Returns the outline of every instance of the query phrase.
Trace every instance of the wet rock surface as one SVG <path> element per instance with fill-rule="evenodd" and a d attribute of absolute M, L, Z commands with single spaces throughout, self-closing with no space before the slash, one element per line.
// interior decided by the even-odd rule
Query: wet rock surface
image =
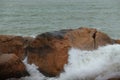
<path fill-rule="evenodd" d="M 67 53 L 69 48 L 70 47 L 67 39 L 65 38 L 60 38 L 62 37 L 61 35 L 56 38 L 56 37 L 51 35 L 51 33 L 49 36 L 47 35 L 42 34 L 42 35 L 37 36 L 31 43 L 29 47 L 27 48 L 28 54 L 28 62 L 31 63 L 35 63 L 38 67 L 39 65 L 39 70 L 44 74 L 47 76 L 55 76 L 59 74 L 60 72 L 61 71 L 62 71 L 64 64 L 66 64 L 67 63 L 68 55 Z"/>
<path fill-rule="evenodd" d="M 107 79 L 110 80 L 120 80 L 120 78 L 109 78 L 111 79 Z"/>
<path fill-rule="evenodd" d="M 14 54 L 0 54 L 0 78 L 1 80 L 5 80 L 5 79 L 14 77 L 15 78 L 19 78 L 24 76 L 28 76 L 29 75 L 27 71 L 26 70 L 25 66 L 19 58 Z"/>
<path fill-rule="evenodd" d="M 13 53 L 20 57 L 22 60 L 24 57 L 24 38 L 20 36 L 16 36 L 4 35 L 0 35 L 0 52 L 3 53 L 7 53 L 12 54 Z"/>
<path fill-rule="evenodd" d="M 78 48 L 82 50 L 92 50 L 96 49 L 100 46 L 104 46 L 109 44 L 113 44 L 117 43 L 120 44 L 120 40 L 115 40 L 111 39 L 108 35 L 97 30 L 92 28 L 80 28 L 76 29 L 66 29 L 58 31 L 50 32 L 43 33 L 38 35 L 34 38 L 30 37 L 14 36 L 8 35 L 0 35 L 0 55 L 4 55 L 5 59 L 1 57 L 3 59 L 0 59 L 2 63 L 10 63 L 10 65 L 12 69 L 13 69 L 14 65 L 14 62 L 16 62 L 17 59 L 20 61 L 17 62 L 23 64 L 22 61 L 27 55 L 28 57 L 28 63 L 37 65 L 40 72 L 44 74 L 46 76 L 50 76 L 50 77 L 59 75 L 63 70 L 65 64 L 67 64 L 68 60 L 68 52 L 70 48 L 75 47 L 73 48 Z M 9 65 L 8 64 L 2 66 L 8 66 L 6 67 L 1 67 L 4 68 L 2 71 L 1 69 L 1 75 L 4 71 L 4 70 L 5 68 L 6 70 Z M 14 58 L 16 54 L 16 56 L 17 56 L 15 61 L 14 59 L 11 63 L 9 62 L 13 56 Z M 11 75 L 15 74 L 16 73 L 11 73 Z M 16 64 L 15 66 L 17 66 L 20 64 Z M 21 60 L 18 59 L 17 57 L 21 58 L 19 59 Z M 14 53 L 15 55 L 13 55 Z"/>
<path fill-rule="evenodd" d="M 60 72 L 63 71 L 63 68 L 66 63 L 67 65 L 68 55 L 68 51 L 71 47 L 78 48 L 84 50 L 92 50 L 96 49 L 100 46 L 104 46 L 108 44 L 114 44 L 114 40 L 113 40 L 104 33 L 100 32 L 95 29 L 89 28 L 81 28 L 77 29 L 72 29 L 57 31 L 53 32 L 49 32 L 41 34 L 37 36 L 36 37 L 30 44 L 27 48 L 28 57 L 28 61 L 31 65 L 31 63 L 35 63 L 38 67 L 39 65 L 39 69 L 44 75 L 49 76 L 54 76 L 59 75 Z"/>

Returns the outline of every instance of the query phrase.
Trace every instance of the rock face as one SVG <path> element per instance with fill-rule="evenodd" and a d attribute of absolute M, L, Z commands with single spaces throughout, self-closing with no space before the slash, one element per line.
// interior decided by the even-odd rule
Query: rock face
<path fill-rule="evenodd" d="M 116 44 L 120 44 L 120 40 L 114 40 Z"/>
<path fill-rule="evenodd" d="M 80 28 L 78 29 L 72 30 L 66 33 L 65 35 L 68 39 L 68 43 L 69 42 L 71 47 L 79 48 L 85 50 L 93 50 L 95 47 L 94 41 L 95 42 L 94 38 L 96 33 L 96 29 Z"/>
<path fill-rule="evenodd" d="M 28 62 L 31 63 L 35 63 L 39 68 L 39 69 L 44 75 L 49 76 L 54 76 L 59 75 L 60 72 L 63 71 L 64 64 L 66 64 L 68 59 L 68 50 L 72 47 L 78 48 L 84 50 L 93 50 L 99 47 L 99 46 L 103 46 L 108 44 L 112 44 L 116 42 L 115 41 L 111 39 L 105 34 L 96 30 L 97 29 L 82 28 L 78 28 L 80 29 L 74 29 L 64 30 L 52 32 L 43 33 L 43 34 L 36 36 L 37 37 L 33 40 L 32 40 L 30 44 L 27 48 L 28 58 Z"/>
<path fill-rule="evenodd" d="M 0 35 L 0 51 L 1 53 L 5 53 L 12 54 L 13 53 L 17 55 L 20 59 L 24 59 L 25 55 L 25 48 L 27 44 L 28 46 L 28 43 L 30 39 L 31 38 L 25 37 L 25 38 L 20 36 L 16 36 L 6 35 Z"/>
<path fill-rule="evenodd" d="M 113 40 L 108 36 L 106 34 L 96 30 L 97 29 L 90 28 L 92 29 L 88 28 L 78 28 L 80 29 L 76 29 L 71 31 L 66 34 L 69 40 L 71 45 L 69 46 L 74 47 L 84 50 L 92 50 L 96 49 L 100 46 L 104 46 L 108 44 L 113 44 L 114 42 L 114 40 Z"/>
<path fill-rule="evenodd" d="M 0 78 L 1 80 L 5 80 L 5 79 L 14 77 L 15 78 L 19 78 L 20 77 L 29 75 L 27 72 L 25 68 L 25 66 L 19 58 L 14 54 L 0 54 Z"/>
<path fill-rule="evenodd" d="M 107 79 L 110 80 L 120 80 L 120 78 L 109 78 L 111 79 Z"/>
<path fill-rule="evenodd" d="M 104 33 L 98 31 L 96 34 L 95 41 L 95 43 L 94 43 L 96 47 L 96 48 L 100 46 L 104 46 L 108 44 L 114 44 L 116 42 Z"/>
<path fill-rule="evenodd" d="M 59 74 L 60 72 L 61 71 L 62 71 L 64 64 L 66 64 L 67 63 L 68 55 L 67 53 L 70 46 L 68 40 L 68 39 L 63 36 L 62 37 L 63 33 L 59 33 L 61 34 L 57 35 L 57 32 L 54 36 L 52 33 L 46 33 L 44 34 L 38 35 L 31 43 L 29 47 L 27 49 L 28 53 L 27 51 L 28 55 L 28 62 L 31 63 L 35 63 L 38 67 L 39 65 L 39 70 L 44 74 L 47 76 L 55 76 Z"/>

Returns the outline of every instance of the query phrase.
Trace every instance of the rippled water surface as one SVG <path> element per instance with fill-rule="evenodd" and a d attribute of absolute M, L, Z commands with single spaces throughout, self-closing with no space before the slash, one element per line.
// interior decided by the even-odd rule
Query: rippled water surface
<path fill-rule="evenodd" d="M 102 31 L 106 33 L 112 37 L 116 38 L 120 38 L 120 32 L 119 34 L 120 28 L 120 0 L 0 0 L 0 34 L 8 34 L 27 35 L 34 35 L 45 32 L 69 28 L 76 28 L 84 26 L 89 27 L 100 29 Z"/>

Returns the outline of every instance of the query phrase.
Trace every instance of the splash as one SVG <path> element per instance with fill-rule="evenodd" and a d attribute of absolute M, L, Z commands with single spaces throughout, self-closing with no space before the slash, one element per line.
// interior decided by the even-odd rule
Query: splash
<path fill-rule="evenodd" d="M 60 75 L 60 79 L 58 80 L 96 80 L 94 79 L 98 80 L 97 76 L 98 78 L 99 76 L 99 80 L 100 80 L 100 76 L 103 75 L 103 76 L 109 74 L 113 73 L 120 72 L 120 45 L 116 45 L 118 44 L 114 45 L 109 45 L 104 47 L 100 47 L 98 50 L 90 51 L 84 51 L 77 49 L 72 48 L 69 52 L 69 57 L 68 62 L 69 62 L 65 67 L 65 72 Z"/>
<path fill-rule="evenodd" d="M 52 78 L 46 77 L 43 75 L 38 71 L 36 66 L 32 64 L 32 65 L 27 64 L 27 63 L 26 59 L 24 62 L 31 76 L 23 77 L 20 79 L 18 80 L 106 80 L 111 77 L 120 77 L 120 45 L 116 44 L 114 45 L 109 45 L 102 47 L 98 48 L 97 50 L 89 51 L 85 51 L 74 48 L 72 48 L 70 49 L 68 54 L 69 54 L 68 62 L 69 63 L 64 66 L 64 68 L 65 72 L 61 73 L 59 77 L 54 77 Z"/>
<path fill-rule="evenodd" d="M 27 63 L 27 56 L 24 61 L 23 61 L 26 67 L 28 72 L 29 72 L 30 76 L 23 77 L 20 79 L 18 80 L 45 80 L 45 76 L 40 73 L 37 69 L 38 67 L 36 65 L 32 64 L 31 65 Z"/>

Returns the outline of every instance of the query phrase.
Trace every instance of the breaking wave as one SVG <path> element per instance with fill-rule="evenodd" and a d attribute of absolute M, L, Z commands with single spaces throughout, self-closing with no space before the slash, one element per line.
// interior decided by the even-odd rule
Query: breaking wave
<path fill-rule="evenodd" d="M 53 78 L 47 77 L 46 77 L 37 70 L 37 65 L 36 67 L 33 63 L 32 65 L 28 64 L 27 63 L 27 57 L 24 61 L 25 65 L 26 65 L 27 69 L 31 76 L 23 77 L 18 80 L 106 80 L 111 77 L 119 77 L 120 75 L 120 45 L 116 44 L 112 45 L 108 45 L 103 47 L 101 47 L 96 50 L 90 51 L 86 51 L 74 48 L 71 48 L 68 53 L 69 54 L 68 63 L 69 64 L 65 64 L 64 69 L 65 70 L 64 72 L 59 75 L 61 76 L 55 77 L 51 77 Z"/>

